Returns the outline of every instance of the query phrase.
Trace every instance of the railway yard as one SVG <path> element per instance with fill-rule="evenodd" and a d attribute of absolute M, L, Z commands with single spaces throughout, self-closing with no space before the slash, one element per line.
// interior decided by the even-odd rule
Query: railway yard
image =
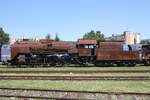
<path fill-rule="evenodd" d="M 43 100 L 48 99 L 46 100 L 54 99 L 59 100 L 63 99 L 68 100 L 77 100 L 84 99 L 89 100 L 93 99 L 98 100 L 119 100 L 123 99 L 128 100 L 149 100 L 150 98 L 150 67 L 146 66 L 132 67 L 52 67 L 46 68 L 42 67 L 38 68 L 21 68 L 3 65 L 1 65 L 0 70 L 0 99 L 9 100 L 11 99 L 16 100 L 31 100 L 29 99 L 36 100 Z"/>
<path fill-rule="evenodd" d="M 106 100 L 142 100 L 150 100 L 150 45 L 138 44 L 127 44 L 122 41 L 99 41 L 95 39 L 79 39 L 76 41 L 57 41 L 50 39 L 41 39 L 36 41 L 30 40 L 25 40 L 17 41 L 11 45 L 3 45 L 1 49 L 1 59 L 2 63 L 0 66 L 0 99 L 23 99 L 27 100 L 34 99 L 61 99 L 69 99 L 78 100 L 82 99 L 87 100 L 87 99 Z"/>
<path fill-rule="evenodd" d="M 150 53 L 149 24 L 148 18 L 150 17 L 148 10 L 150 2 L 142 2 L 137 0 L 133 1 L 130 0 L 126 1 L 119 1 L 111 0 L 113 1 L 95 0 L 79 0 L 69 1 L 43 0 L 31 0 L 25 1 L 21 0 L 10 2 L 3 0 L 1 3 L 1 12 L 5 17 L 0 18 L 0 86 L 0 100 L 150 100 Z M 83 32 L 90 29 L 92 30 L 88 32 Z"/>

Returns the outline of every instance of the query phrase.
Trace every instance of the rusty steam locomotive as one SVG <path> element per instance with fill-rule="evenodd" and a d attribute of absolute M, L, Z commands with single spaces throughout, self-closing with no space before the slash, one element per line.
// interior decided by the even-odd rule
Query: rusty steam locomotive
<path fill-rule="evenodd" d="M 14 43 L 10 48 L 11 54 L 9 61 L 12 65 L 47 65 L 51 66 L 69 64 L 77 64 L 81 65 L 86 64 L 94 64 L 98 66 L 114 66 L 112 65 L 120 66 L 124 66 L 122 65 L 129 66 L 134 66 L 138 64 L 150 65 L 150 45 L 139 45 L 138 47 L 134 45 L 127 45 L 120 41 L 108 41 L 98 42 L 95 40 L 88 40 L 80 39 L 76 42 L 72 41 L 57 41 L 51 40 L 27 41 L 22 41 Z"/>

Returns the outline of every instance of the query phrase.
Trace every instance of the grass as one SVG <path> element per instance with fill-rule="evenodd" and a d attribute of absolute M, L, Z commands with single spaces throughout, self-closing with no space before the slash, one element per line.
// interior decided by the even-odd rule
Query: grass
<path fill-rule="evenodd" d="M 71 90 L 75 90 L 94 91 L 113 92 L 146 92 L 150 93 L 150 81 L 53 81 L 33 80 L 35 81 L 29 80 L 1 80 L 0 83 L 0 87 L 11 88 L 31 88 L 50 89 L 56 89 Z M 27 75 L 27 73 L 20 73 L 18 74 L 12 73 L 10 72 L 13 71 L 83 71 L 102 70 L 150 70 L 150 67 L 148 66 L 127 67 L 62 67 L 38 68 L 7 68 L 6 66 L 0 65 L 0 71 L 9 71 L 10 73 L 7 73 L 7 75 Z M 67 74 L 59 73 L 28 73 L 28 75 L 33 75 L 37 76 L 42 75 L 47 75 L 68 76 L 72 76 L 74 75 L 79 76 L 83 75 L 92 76 L 146 76 L 150 77 L 150 73 L 109 73 L 86 73 L 88 74 L 82 73 L 65 73 Z M 4 75 L 4 73 L 0 73 L 0 75 Z"/>
<path fill-rule="evenodd" d="M 0 83 L 0 87 L 7 88 L 32 88 L 49 89 L 55 89 L 72 90 L 76 90 L 81 91 L 79 90 L 88 91 L 92 91 L 115 92 L 145 92 L 150 93 L 150 81 L 39 81 L 23 80 L 1 80 Z"/>
<path fill-rule="evenodd" d="M 83 73 L 77 73 L 79 74 L 71 73 L 64 74 L 62 73 L 0 73 L 0 75 L 11 75 L 15 76 L 13 75 L 18 76 L 145 76 L 150 77 L 150 73 L 85 73 L 87 74 Z"/>
<path fill-rule="evenodd" d="M 90 70 L 88 71 L 93 70 L 150 70 L 150 66 L 143 66 L 129 67 L 49 67 L 43 68 L 45 67 L 38 68 L 38 65 L 37 68 L 29 68 L 29 66 L 28 66 L 25 68 L 21 68 L 17 67 L 13 68 L 9 66 L 9 69 L 8 67 L 4 65 L 0 65 L 0 72 L 1 70 L 6 71 L 54 71 L 52 70 L 57 71 L 66 71 L 70 70 L 75 71 L 75 70 L 80 71 L 80 70 L 82 71 L 86 71 Z"/>

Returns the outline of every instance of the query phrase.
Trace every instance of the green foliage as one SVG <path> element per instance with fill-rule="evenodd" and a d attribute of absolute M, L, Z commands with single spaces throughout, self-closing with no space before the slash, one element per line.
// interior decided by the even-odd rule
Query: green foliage
<path fill-rule="evenodd" d="M 96 32 L 92 30 L 89 32 L 85 33 L 85 36 L 84 34 L 83 39 L 96 39 L 98 41 L 104 40 L 104 34 L 100 32 L 102 31 L 96 31 Z"/>
<path fill-rule="evenodd" d="M 59 39 L 58 34 L 56 34 L 55 39 L 55 41 L 60 41 L 60 37 Z"/>
<path fill-rule="evenodd" d="M 47 39 L 51 39 L 51 35 L 49 34 L 48 34 L 44 37 Z"/>
<path fill-rule="evenodd" d="M 9 43 L 10 37 L 9 39 L 9 34 L 4 32 L 3 28 L 0 27 L 0 45 L 6 44 Z"/>

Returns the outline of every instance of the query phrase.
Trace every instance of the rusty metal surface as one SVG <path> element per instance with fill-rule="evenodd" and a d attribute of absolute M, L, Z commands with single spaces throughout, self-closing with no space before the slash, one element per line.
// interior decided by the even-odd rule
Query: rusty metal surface
<path fill-rule="evenodd" d="M 54 41 L 53 43 L 52 41 L 52 46 L 53 48 L 62 49 L 66 49 L 75 48 L 76 46 L 76 42 L 68 41 Z"/>
<path fill-rule="evenodd" d="M 46 48 L 46 45 L 41 43 L 42 42 L 36 41 L 22 41 L 17 43 L 16 43 L 11 46 L 11 56 L 12 60 L 15 56 L 16 57 L 17 54 L 22 53 L 20 54 L 25 54 L 29 53 L 31 49 L 45 48 Z"/>
<path fill-rule="evenodd" d="M 78 42 L 78 44 L 95 44 L 96 46 L 97 42 L 96 40 L 92 40 L 88 39 L 90 40 L 79 39 Z"/>
<path fill-rule="evenodd" d="M 43 39 L 39 40 L 40 43 L 45 44 L 53 44 L 51 43 L 55 40 L 49 39 Z"/>
<path fill-rule="evenodd" d="M 51 40 L 43 40 L 45 39 L 38 41 L 24 41 L 16 42 L 16 43 L 12 45 L 11 50 L 11 57 L 12 59 L 16 57 L 18 53 L 19 54 L 27 54 L 31 52 L 31 51 L 34 52 L 43 53 L 43 51 L 47 53 L 49 53 L 49 51 L 60 50 L 67 50 L 67 52 L 72 53 L 77 53 L 76 44 L 76 42 L 70 41 L 59 41 L 59 42 Z"/>
<path fill-rule="evenodd" d="M 97 49 L 96 52 L 97 60 L 139 60 L 139 53 L 135 51 L 129 51 L 131 52 L 127 51 L 107 51 L 99 49 Z"/>
<path fill-rule="evenodd" d="M 89 49 L 85 48 L 87 49 L 81 48 L 78 49 L 79 56 L 91 56 L 91 49 Z"/>
<path fill-rule="evenodd" d="M 103 50 L 114 50 L 115 51 L 119 50 L 123 50 L 123 43 L 121 42 L 100 42 L 99 44 L 99 48 Z"/>
<path fill-rule="evenodd" d="M 70 48 L 68 51 L 69 54 L 74 54 L 78 53 L 78 52 L 77 48 Z"/>
<path fill-rule="evenodd" d="M 100 45 L 120 45 L 124 43 L 122 42 L 117 42 L 119 41 L 113 42 L 114 41 L 110 42 L 112 41 L 107 41 L 103 42 L 99 42 Z"/>

